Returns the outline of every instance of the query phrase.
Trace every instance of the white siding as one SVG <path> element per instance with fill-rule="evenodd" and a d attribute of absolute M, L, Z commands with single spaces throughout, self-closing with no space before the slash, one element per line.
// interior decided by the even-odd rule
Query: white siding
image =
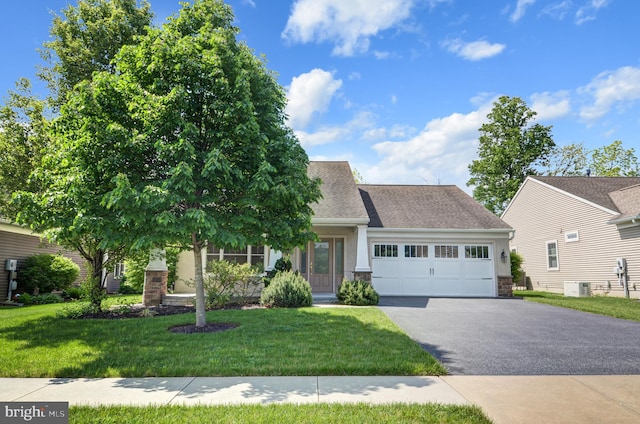
<path fill-rule="evenodd" d="M 615 225 L 606 224 L 613 216 L 602 210 L 570 197 L 528 179 L 503 217 L 504 221 L 515 229 L 515 235 L 511 243 L 524 258 L 523 268 L 530 279 L 534 290 L 562 292 L 564 281 L 587 281 L 591 283 L 594 294 L 623 295 L 623 291 L 612 271 L 617 257 L 623 257 L 627 260 L 632 298 L 640 298 L 640 227 L 618 230 Z M 559 270 L 547 270 L 546 242 L 557 239 Z M 579 232 L 579 241 L 565 242 L 565 232 Z"/>

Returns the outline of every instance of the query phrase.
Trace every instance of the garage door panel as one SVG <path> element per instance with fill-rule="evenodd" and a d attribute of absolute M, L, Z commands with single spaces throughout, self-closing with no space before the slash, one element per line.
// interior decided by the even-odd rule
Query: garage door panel
<path fill-rule="evenodd" d="M 466 260 L 463 266 L 464 269 L 463 274 L 465 276 L 472 276 L 480 279 L 488 277 L 492 277 L 493 273 L 493 264 L 491 260 Z"/>
<path fill-rule="evenodd" d="M 378 250 L 384 255 L 389 253 L 389 247 L 393 246 L 392 254 L 397 256 L 373 257 L 372 262 L 372 285 L 380 295 L 435 296 L 448 297 L 466 296 L 471 297 L 492 296 L 496 295 L 494 268 L 494 260 L 487 256 L 490 251 L 491 247 L 486 245 L 475 245 L 467 246 L 463 244 L 441 243 L 429 244 L 425 243 L 411 244 L 424 249 L 417 253 L 405 248 L 406 244 L 400 242 L 381 243 Z M 434 253 L 435 245 L 440 247 L 440 253 L 448 256 L 436 257 Z M 427 254 L 427 245 L 430 250 Z M 446 246 L 446 250 L 441 249 Z M 480 258 L 481 253 L 484 257 Z"/>

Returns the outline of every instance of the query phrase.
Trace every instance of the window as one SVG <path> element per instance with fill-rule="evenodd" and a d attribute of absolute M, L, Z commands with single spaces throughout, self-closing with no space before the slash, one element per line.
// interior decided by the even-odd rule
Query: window
<path fill-rule="evenodd" d="M 404 257 L 411 258 L 428 258 L 428 245 L 404 245 Z"/>
<path fill-rule="evenodd" d="M 573 231 L 569 232 L 566 232 L 565 235 L 565 242 L 569 243 L 570 242 L 575 242 L 579 241 L 579 235 L 578 231 Z"/>
<path fill-rule="evenodd" d="M 489 259 L 489 246 L 465 246 L 465 258 L 480 259 Z"/>
<path fill-rule="evenodd" d="M 553 239 L 553 241 L 546 241 L 547 257 L 547 270 L 558 270 L 559 268 L 557 241 Z"/>
<path fill-rule="evenodd" d="M 125 272 L 125 263 L 123 262 L 119 262 L 115 264 L 114 271 L 114 279 L 120 279 L 124 276 Z"/>
<path fill-rule="evenodd" d="M 374 257 L 398 257 L 398 244 L 374 244 Z"/>
<path fill-rule="evenodd" d="M 249 263 L 252 265 L 264 264 L 264 253 L 265 249 L 264 246 L 249 246 L 243 249 L 221 249 L 211 245 L 207 246 L 207 262 L 217 260 L 226 260 L 233 263 Z"/>
<path fill-rule="evenodd" d="M 434 245 L 435 253 L 435 258 L 458 258 L 458 246 L 452 245 Z"/>

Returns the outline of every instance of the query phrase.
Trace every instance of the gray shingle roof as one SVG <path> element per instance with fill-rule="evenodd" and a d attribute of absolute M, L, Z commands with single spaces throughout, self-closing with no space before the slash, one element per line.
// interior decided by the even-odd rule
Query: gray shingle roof
<path fill-rule="evenodd" d="M 360 220 L 366 223 L 368 219 L 367 212 L 360 198 L 351 169 L 348 162 L 344 161 L 311 161 L 308 167 L 308 175 L 312 178 L 320 178 L 322 181 L 321 190 L 323 197 L 317 204 L 313 204 L 314 218 L 326 219 L 337 218 L 335 219 Z"/>
<path fill-rule="evenodd" d="M 609 194 L 611 198 L 617 207 L 617 208 L 621 215 L 617 219 L 636 217 L 636 216 L 640 215 L 640 184 L 632 186 L 626 187 L 622 189 L 614 191 Z"/>
<path fill-rule="evenodd" d="M 358 185 L 359 190 L 370 217 L 369 227 L 400 228 L 466 229 L 511 229 L 508 225 L 456 186 L 448 185 Z"/>
<path fill-rule="evenodd" d="M 588 201 L 613 211 L 621 212 L 618 207 L 609 194 L 612 192 L 634 185 L 640 184 L 640 177 L 592 177 L 570 176 L 532 176 L 531 178 L 547 184 Z"/>

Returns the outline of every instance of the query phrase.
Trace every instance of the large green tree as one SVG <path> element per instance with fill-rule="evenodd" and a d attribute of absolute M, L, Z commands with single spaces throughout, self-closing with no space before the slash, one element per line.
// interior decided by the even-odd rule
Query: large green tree
<path fill-rule="evenodd" d="M 24 137 L 12 137 L 12 141 L 21 143 L 36 152 L 27 184 L 13 187 L 15 221 L 26 225 L 62 246 L 76 250 L 87 260 L 91 268 L 90 295 L 95 306 L 100 306 L 102 290 L 102 269 L 112 261 L 117 260 L 129 246 L 115 241 L 114 236 L 121 231 L 121 226 L 101 205 L 102 195 L 112 182 L 99 173 L 84 172 L 83 165 L 94 157 L 79 157 L 67 161 L 67 154 L 70 148 L 65 137 L 66 127 L 61 123 L 62 117 L 57 117 L 55 123 L 41 121 L 38 110 L 24 126 L 27 135 L 39 134 L 41 125 L 45 129 L 41 144 L 37 145 Z M 43 70 L 40 77 L 48 82 L 51 90 L 49 99 L 54 111 L 65 105 L 75 87 L 91 81 L 94 72 L 114 72 L 111 62 L 122 46 L 134 42 L 137 36 L 145 34 L 152 18 L 147 2 L 138 7 L 136 0 L 80 0 L 76 6 L 68 6 L 63 12 L 64 18 L 55 16 L 51 30 L 52 41 L 45 44 L 44 56 L 50 60 L 51 66 Z M 105 128 L 86 128 L 85 137 L 92 138 Z M 109 155 L 109 147 L 94 154 L 104 157 Z M 27 111 L 31 103 L 39 105 L 34 101 L 18 108 Z M 66 116 L 66 124 L 71 120 Z"/>
<path fill-rule="evenodd" d="M 471 179 L 466 184 L 473 187 L 473 197 L 497 215 L 502 213 L 527 176 L 537 174 L 536 167 L 542 165 L 555 144 L 552 138 L 551 126 L 544 126 L 538 123 L 531 125 L 531 121 L 535 118 L 536 112 L 528 108 L 525 102 L 518 97 L 501 96 L 493 105 L 491 112 L 487 116 L 489 121 L 480 127 L 480 134 L 477 160 L 473 160 L 469 167 Z"/>
<path fill-rule="evenodd" d="M 627 149 L 624 148 L 621 141 L 617 140 L 608 145 L 594 150 L 591 154 L 591 159 L 589 164 L 592 174 L 598 176 L 640 176 L 640 163 L 633 148 Z"/>
<path fill-rule="evenodd" d="M 91 174 L 115 185 L 102 194 L 103 201 L 126 232 L 117 234 L 115 238 L 130 237 L 125 242 L 141 248 L 168 244 L 193 250 L 196 293 L 196 326 L 206 325 L 202 253 L 208 243 L 225 248 L 240 248 L 250 244 L 265 244 L 284 250 L 300 245 L 314 236 L 311 230 L 312 203 L 320 198 L 319 181 L 307 177 L 308 157 L 286 122 L 284 91 L 264 63 L 244 44 L 237 41 L 238 29 L 232 25 L 233 15 L 230 7 L 217 0 L 203 0 L 183 4 L 180 14 L 173 17 L 160 29 L 153 29 L 135 45 L 124 47 L 115 60 L 116 73 L 96 73 L 92 83 L 83 84 L 63 108 L 59 128 L 65 141 L 65 161 L 80 163 L 76 179 Z"/>

